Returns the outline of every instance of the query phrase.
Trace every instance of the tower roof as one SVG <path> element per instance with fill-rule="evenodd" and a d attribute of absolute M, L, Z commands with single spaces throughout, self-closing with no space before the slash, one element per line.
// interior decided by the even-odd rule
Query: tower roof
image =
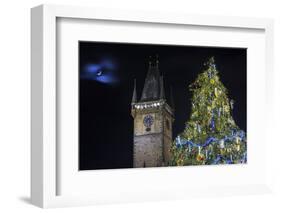
<path fill-rule="evenodd" d="M 159 68 L 158 64 L 159 64 L 158 58 L 156 58 L 154 62 L 149 61 L 149 66 L 147 74 L 145 81 L 143 90 L 142 92 L 141 101 L 151 101 L 160 99 L 161 91 L 161 81 L 160 77 Z M 164 94 L 165 93 L 161 94 L 164 95 Z"/>

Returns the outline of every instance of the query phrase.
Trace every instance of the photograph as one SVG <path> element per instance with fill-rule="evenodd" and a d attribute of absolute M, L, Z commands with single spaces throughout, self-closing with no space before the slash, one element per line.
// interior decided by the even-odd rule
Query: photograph
<path fill-rule="evenodd" d="M 89 170 L 156 167 L 218 165 L 247 163 L 247 48 L 195 46 L 167 44 L 151 44 L 83 41 L 79 41 L 78 69 L 79 93 L 79 170 Z"/>
<path fill-rule="evenodd" d="M 153 208 L 157 211 L 164 212 L 188 210 L 214 212 L 232 210 L 239 213 L 241 207 L 245 210 L 276 209 L 279 205 L 280 197 L 275 183 L 281 176 L 280 164 L 278 160 L 280 150 L 279 135 L 281 112 L 281 102 L 278 98 L 281 74 L 275 67 L 276 43 L 278 28 L 276 24 L 281 15 L 276 4 L 251 4 L 244 1 L 224 5 L 212 1 L 204 7 L 196 1 L 197 6 L 185 1 L 166 5 L 162 1 L 136 4 L 121 3 L 113 0 L 110 4 L 104 0 L 102 4 L 72 5 L 42 4 L 37 6 L 25 5 L 29 16 L 16 10 L 16 17 L 7 15 L 14 23 L 8 23 L 13 33 L 5 33 L 11 40 L 4 39 L 5 55 L 11 52 L 12 60 L 2 69 L 5 74 L 18 72 L 22 76 L 24 68 L 30 68 L 30 74 L 26 76 L 28 86 L 19 86 L 23 82 L 22 77 L 3 77 L 5 83 L 15 91 L 11 93 L 10 89 L 2 89 L 9 99 L 4 102 L 10 108 L 17 108 L 12 113 L 2 110 L 7 117 L 4 127 L 11 124 L 4 144 L 11 144 L 13 149 L 4 149 L 3 161 L 6 166 L 7 180 L 3 181 L 5 195 L 15 193 L 7 182 L 13 177 L 21 177 L 15 188 L 27 191 L 18 195 L 20 202 L 42 208 L 67 209 L 71 207 L 89 209 L 105 207 L 110 212 L 123 212 L 143 212 Z M 13 141 L 19 141 L 17 150 L 14 142 L 5 143 L 19 130 L 28 129 L 25 143 L 18 137 Z M 17 57 L 20 61 L 16 63 L 14 53 L 18 53 L 19 45 L 10 46 L 16 43 L 29 48 L 23 57 Z M 18 32 L 17 22 L 28 19 L 28 26 L 20 28 L 28 31 L 27 37 Z M 29 154 L 25 159 L 27 167 L 17 165 L 22 162 L 11 156 L 21 156 L 27 148 Z M 15 127 L 19 122 L 13 121 L 22 115 L 29 121 L 23 128 Z M 6 203 L 7 209 L 20 207 L 13 199 Z M 28 112 L 12 117 L 18 109 L 28 110 Z M 24 89 L 28 92 L 28 96 L 18 95 Z M 27 102 L 26 107 L 19 103 L 19 98 Z M 15 166 L 10 164 L 10 159 L 14 159 Z M 22 66 L 27 58 L 28 66 Z M 29 43 L 23 42 L 29 36 Z M 14 65 L 21 67 L 14 70 Z M 10 35 L 18 35 L 17 39 Z"/>

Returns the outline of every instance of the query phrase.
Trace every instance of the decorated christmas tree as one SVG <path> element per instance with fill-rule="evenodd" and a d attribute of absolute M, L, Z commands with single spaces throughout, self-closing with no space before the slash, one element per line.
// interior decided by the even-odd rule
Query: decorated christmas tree
<path fill-rule="evenodd" d="M 239 128 L 232 117 L 232 112 L 234 105 L 234 100 L 229 100 L 227 90 L 220 80 L 213 56 L 205 64 L 205 68 L 203 72 L 200 73 L 195 81 L 190 86 L 190 91 L 192 92 L 191 107 L 191 114 L 189 119 L 186 123 L 186 127 L 182 133 L 176 137 L 171 149 L 172 157 L 170 164 L 175 166 L 190 165 L 228 164 L 241 163 L 246 163 L 247 157 L 246 135 L 244 131 Z"/>

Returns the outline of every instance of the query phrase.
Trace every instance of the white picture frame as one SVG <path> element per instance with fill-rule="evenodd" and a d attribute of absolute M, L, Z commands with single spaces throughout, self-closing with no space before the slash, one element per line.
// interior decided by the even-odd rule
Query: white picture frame
<path fill-rule="evenodd" d="M 269 19 L 206 16 L 200 15 L 176 14 L 157 13 L 145 11 L 128 11 L 107 9 L 66 6 L 43 5 L 31 9 L 31 22 L 32 26 L 31 35 L 32 47 L 31 45 L 32 63 L 32 120 L 31 165 L 31 199 L 32 203 L 43 208 L 52 207 L 87 205 L 102 203 L 107 203 L 149 200 L 157 200 L 174 199 L 197 196 L 241 194 L 263 193 L 271 191 L 271 180 L 272 176 L 270 158 L 270 128 L 272 124 L 271 119 L 272 97 L 271 92 L 273 89 L 273 21 Z M 96 195 L 81 194 L 77 195 L 58 195 L 58 184 L 62 184 L 59 177 L 61 167 L 58 163 L 59 155 L 58 149 L 60 148 L 57 143 L 58 136 L 57 127 L 57 105 L 58 99 L 57 90 L 59 82 L 57 80 L 57 23 L 59 18 L 69 19 L 90 20 L 102 20 L 123 22 L 146 23 L 152 23 L 157 25 L 176 26 L 194 26 L 232 30 L 238 29 L 247 30 L 259 30 L 263 32 L 265 44 L 264 49 L 264 72 L 261 74 L 266 74 L 266 79 L 259 79 L 264 81 L 265 87 L 260 90 L 265 93 L 263 105 L 268 113 L 264 117 L 263 121 L 266 126 L 266 140 L 265 147 L 267 152 L 265 165 L 261 169 L 265 176 L 259 183 L 251 184 L 247 182 L 243 183 L 231 185 L 221 184 L 221 185 L 206 187 L 208 186 L 199 187 L 199 182 L 192 185 L 198 185 L 198 190 L 193 188 L 184 187 L 181 189 L 176 186 L 169 185 L 166 190 L 161 191 L 156 189 L 150 192 L 139 194 L 137 189 L 130 189 L 123 191 L 113 191 L 109 194 L 110 190 L 105 190 L 107 193 L 102 193 L 102 187 L 98 190 Z M 184 175 L 184 169 L 178 170 L 172 168 L 167 168 L 175 174 Z M 159 176 L 164 174 L 168 170 L 162 170 L 161 174 L 151 169 L 149 171 Z M 143 170 L 135 170 L 139 177 L 145 173 Z M 119 174 L 129 174 L 129 170 L 122 170 Z M 106 175 L 109 171 L 99 171 L 100 174 Z M 77 190 L 74 186 L 72 190 Z M 118 193 L 123 193 L 122 197 Z"/>

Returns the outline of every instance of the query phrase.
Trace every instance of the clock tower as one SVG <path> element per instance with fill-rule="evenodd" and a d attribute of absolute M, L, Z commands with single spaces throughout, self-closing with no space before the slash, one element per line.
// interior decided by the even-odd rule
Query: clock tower
<path fill-rule="evenodd" d="M 134 123 L 133 158 L 133 165 L 135 168 L 144 167 L 156 167 L 168 165 L 170 158 L 170 150 L 172 142 L 173 109 L 167 102 L 165 96 L 163 76 L 160 76 L 158 59 L 156 58 L 153 62 L 149 62 L 148 70 L 140 100 L 137 99 L 136 84 L 136 80 L 135 82 L 131 107 L 131 114 L 134 119 Z"/>

